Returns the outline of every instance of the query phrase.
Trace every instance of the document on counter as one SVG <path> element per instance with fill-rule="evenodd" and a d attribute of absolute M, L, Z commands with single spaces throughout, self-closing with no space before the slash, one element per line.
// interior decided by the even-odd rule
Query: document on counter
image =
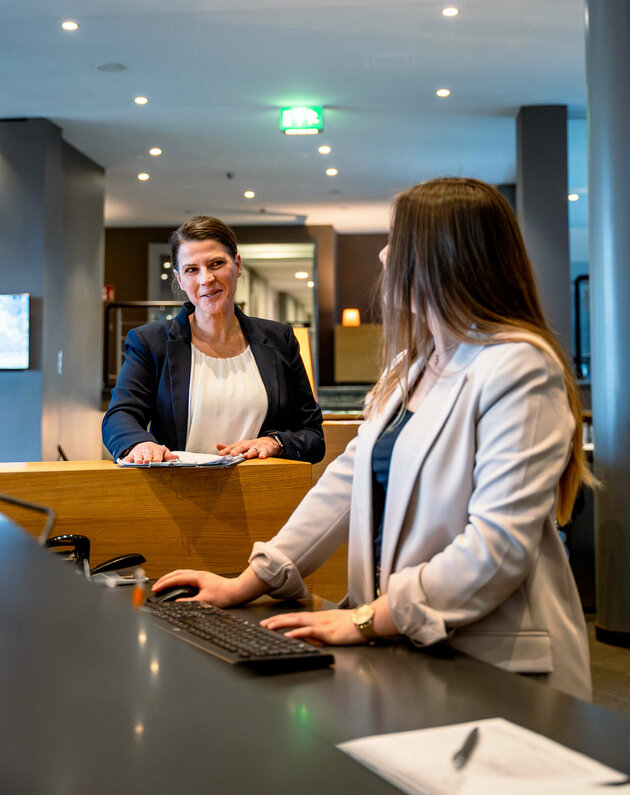
<path fill-rule="evenodd" d="M 230 456 L 230 455 L 221 456 L 217 454 L 212 454 L 196 453 L 184 451 L 172 451 L 178 458 L 170 461 L 140 463 L 126 462 L 119 458 L 116 462 L 117 466 L 126 467 L 144 468 L 183 467 L 210 467 L 223 468 L 233 466 L 245 460 L 243 455 Z"/>
<path fill-rule="evenodd" d="M 339 748 L 405 792 L 415 795 L 507 795 L 584 795 L 597 792 L 614 792 L 618 795 L 630 793 L 630 784 L 626 775 L 545 737 L 501 718 L 491 718 L 467 723 L 367 737 L 339 744 Z"/>

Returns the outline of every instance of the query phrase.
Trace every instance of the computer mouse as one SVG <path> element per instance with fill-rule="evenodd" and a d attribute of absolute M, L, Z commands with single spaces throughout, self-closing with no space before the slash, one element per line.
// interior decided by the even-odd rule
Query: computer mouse
<path fill-rule="evenodd" d="M 147 602 L 152 603 L 174 601 L 181 598 L 187 598 L 195 596 L 199 593 L 199 589 L 197 587 L 190 585 L 177 585 L 153 593 L 147 598 Z"/>

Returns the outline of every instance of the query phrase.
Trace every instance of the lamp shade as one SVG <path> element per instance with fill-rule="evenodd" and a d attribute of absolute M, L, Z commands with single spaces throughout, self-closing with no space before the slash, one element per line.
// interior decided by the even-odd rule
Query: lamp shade
<path fill-rule="evenodd" d="M 344 308 L 342 315 L 342 326 L 346 327 L 361 326 L 360 313 L 359 309 L 355 308 Z"/>

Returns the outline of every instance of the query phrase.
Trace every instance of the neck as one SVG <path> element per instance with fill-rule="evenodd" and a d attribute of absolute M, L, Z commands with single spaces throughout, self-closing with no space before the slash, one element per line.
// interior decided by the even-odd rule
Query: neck
<path fill-rule="evenodd" d="M 448 362 L 454 353 L 459 341 L 453 336 L 440 327 L 437 327 L 433 333 L 434 345 L 434 350 L 430 357 L 431 363 L 441 370 Z"/>
<path fill-rule="evenodd" d="M 219 314 L 207 314 L 195 309 L 190 322 L 194 325 L 198 336 L 204 338 L 208 338 L 217 343 L 223 343 L 227 342 L 236 334 L 238 334 L 240 327 L 236 318 L 233 308 L 228 312 Z"/>

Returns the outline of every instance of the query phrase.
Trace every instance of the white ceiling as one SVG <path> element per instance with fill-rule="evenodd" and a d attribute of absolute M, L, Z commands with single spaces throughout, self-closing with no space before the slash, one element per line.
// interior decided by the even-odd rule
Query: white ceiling
<path fill-rule="evenodd" d="M 0 0 L 0 117 L 47 117 L 60 126 L 67 140 L 106 169 L 106 220 L 109 225 L 178 225 L 191 214 L 212 213 L 231 223 L 288 223 L 331 224 L 339 231 L 385 231 L 392 195 L 421 180 L 442 174 L 469 175 L 500 184 L 515 181 L 515 116 L 520 105 L 567 104 L 573 116 L 584 115 L 584 0 L 453 0 L 461 14 L 449 20 L 440 14 L 447 2 L 380 0 L 101 0 Z M 302 103 L 325 107 L 325 132 L 318 136 L 283 136 L 278 128 L 280 106 Z M 75 33 L 61 31 L 60 21 L 70 18 L 81 24 Z M 103 72 L 96 67 L 113 63 L 125 65 L 125 71 Z M 165 155 L 156 159 L 146 154 L 150 146 L 161 146 Z M 449 99 L 438 99 L 434 91 L 442 86 L 452 89 Z M 326 158 L 316 152 L 322 142 L 334 149 Z M 151 101 L 142 108 L 132 102 L 140 93 Z M 135 175 L 148 170 L 152 179 L 142 184 Z M 323 174 L 330 165 L 339 169 L 337 178 Z M 243 199 L 245 189 L 256 190 L 255 200 Z"/>

